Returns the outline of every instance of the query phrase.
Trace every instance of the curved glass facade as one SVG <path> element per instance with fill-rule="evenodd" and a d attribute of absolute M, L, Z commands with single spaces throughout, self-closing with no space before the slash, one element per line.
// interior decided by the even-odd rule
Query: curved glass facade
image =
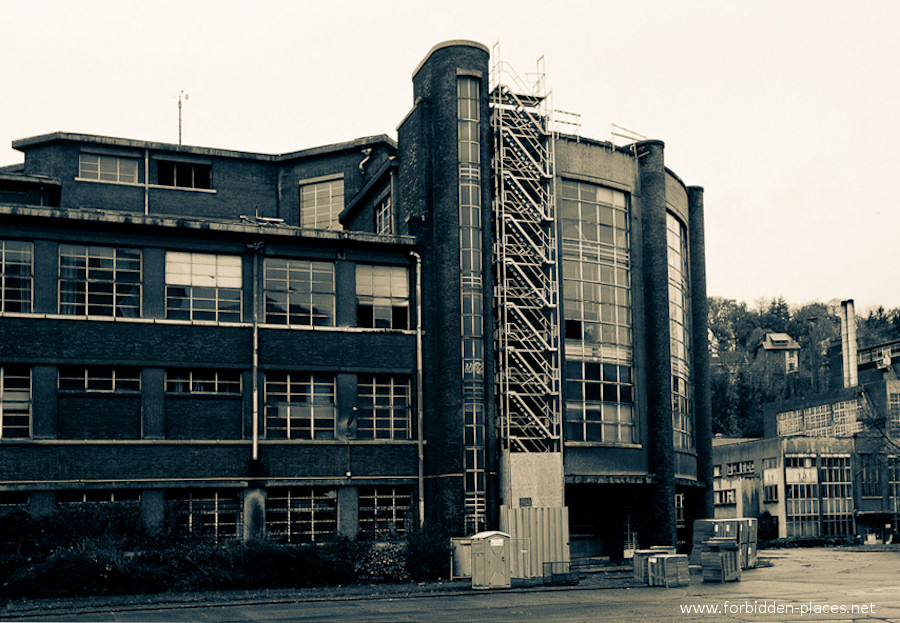
<path fill-rule="evenodd" d="M 463 396 L 464 474 L 466 526 L 467 533 L 478 532 L 484 528 L 486 507 L 485 490 L 484 404 L 485 394 L 484 313 L 482 252 L 480 130 L 480 80 L 473 77 L 460 77 L 457 81 L 459 168 L 460 271 Z"/>
<path fill-rule="evenodd" d="M 686 226 L 673 214 L 667 211 L 667 249 L 669 284 L 669 307 L 671 354 L 673 438 L 674 447 L 678 450 L 694 450 L 693 415 L 691 405 L 692 388 L 690 370 L 690 288 L 688 262 L 688 243 Z"/>
<path fill-rule="evenodd" d="M 565 438 L 567 442 L 635 443 L 637 439 L 634 416 L 632 295 L 631 290 L 631 242 L 629 205 L 625 193 L 592 184 L 567 180 L 560 183 L 559 213 L 562 239 L 564 327 L 566 342 L 566 379 Z"/>

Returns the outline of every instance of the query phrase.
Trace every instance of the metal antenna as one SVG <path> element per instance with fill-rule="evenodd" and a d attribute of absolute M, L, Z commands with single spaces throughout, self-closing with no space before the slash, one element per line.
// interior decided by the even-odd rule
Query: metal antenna
<path fill-rule="evenodd" d="M 180 90 L 178 96 L 178 144 L 181 145 L 182 143 L 182 99 L 187 102 L 189 99 L 189 94 L 184 91 L 185 90 Z"/>

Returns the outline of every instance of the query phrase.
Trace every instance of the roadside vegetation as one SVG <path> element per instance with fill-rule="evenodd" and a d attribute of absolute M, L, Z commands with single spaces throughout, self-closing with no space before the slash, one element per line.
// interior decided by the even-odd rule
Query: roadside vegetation
<path fill-rule="evenodd" d="M 265 540 L 219 543 L 203 542 L 170 526 L 152 535 L 145 530 L 137 502 L 67 505 L 48 517 L 35 517 L 20 509 L 0 511 L 0 601 L 27 598 L 72 597 L 96 595 L 120 595 L 186 591 L 294 588 L 388 582 L 423 581 L 449 577 L 449 538 L 437 530 L 409 528 L 403 538 L 340 538 L 319 544 L 285 545 Z"/>

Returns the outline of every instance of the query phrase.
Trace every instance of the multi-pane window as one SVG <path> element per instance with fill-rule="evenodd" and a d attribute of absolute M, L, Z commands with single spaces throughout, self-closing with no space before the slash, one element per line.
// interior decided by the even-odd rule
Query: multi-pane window
<path fill-rule="evenodd" d="M 407 268 L 402 267 L 363 265 L 359 263 L 356 268 L 357 322 L 358 327 L 376 328 L 409 329 L 409 289 Z"/>
<path fill-rule="evenodd" d="M 822 532 L 823 536 L 845 535 L 854 534 L 852 487 L 850 456 L 831 456 L 823 455 L 821 459 L 820 482 L 822 525 Z"/>
<path fill-rule="evenodd" d="M 769 484 L 763 486 L 763 503 L 774 503 L 778 501 L 778 484 Z"/>
<path fill-rule="evenodd" d="M 405 522 L 412 503 L 411 486 L 368 486 L 359 488 L 359 528 L 362 533 L 377 535 L 403 535 L 405 531 Z"/>
<path fill-rule="evenodd" d="M 565 412 L 567 441 L 588 441 L 610 443 L 634 443 L 636 439 L 634 419 L 634 405 L 633 384 L 630 366 L 593 362 L 568 360 L 566 364 L 566 407 Z"/>
<path fill-rule="evenodd" d="M 819 507 L 818 484 L 788 484 L 786 487 L 786 525 L 788 537 L 796 537 L 819 536 Z"/>
<path fill-rule="evenodd" d="M 671 213 L 667 213 L 668 276 L 670 341 L 672 377 L 672 398 L 673 442 L 676 449 L 685 450 L 694 448 L 693 434 L 692 391 L 690 376 L 690 286 L 688 264 L 687 232 L 683 223 Z"/>
<path fill-rule="evenodd" d="M 459 227 L 461 331 L 462 369 L 462 409 L 465 422 L 463 463 L 465 499 L 465 526 L 468 533 L 478 532 L 484 527 L 486 504 L 484 478 L 485 468 L 485 450 L 483 436 L 478 424 L 469 424 L 483 419 L 482 407 L 485 393 L 484 314 L 483 287 L 483 247 L 481 151 L 481 82 L 479 78 L 460 75 L 457 79 L 457 95 Z"/>
<path fill-rule="evenodd" d="M 132 183 L 138 183 L 138 159 L 134 158 L 106 156 L 82 153 L 79 157 L 79 177 L 85 179 L 115 182 Z"/>
<path fill-rule="evenodd" d="M 336 424 L 335 375 L 316 373 L 286 372 L 267 372 L 264 385 L 265 419 L 265 437 L 272 439 L 296 439 L 301 440 L 334 439 Z"/>
<path fill-rule="evenodd" d="M 81 392 L 99 392 L 110 393 L 141 392 L 140 368 L 83 367 L 65 366 L 58 369 L 58 386 L 60 391 Z"/>
<path fill-rule="evenodd" d="M 21 366 L 0 366 L 0 439 L 14 439 L 29 438 L 31 434 L 32 394 L 31 372 L 29 368 Z"/>
<path fill-rule="evenodd" d="M 167 493 L 167 514 L 173 524 L 195 538 L 215 542 L 232 541 L 242 538 L 242 508 L 240 492 L 231 490 L 205 490 L 200 489 L 171 491 Z"/>
<path fill-rule="evenodd" d="M 410 410 L 410 383 L 408 377 L 400 377 L 384 374 L 375 374 L 358 376 L 357 418 L 357 438 L 368 439 L 405 440 L 412 439 Z"/>
<path fill-rule="evenodd" d="M 97 503 L 105 504 L 117 502 L 136 502 L 140 500 L 140 492 L 136 490 L 63 490 L 56 493 L 55 497 L 58 504 L 74 504 Z"/>
<path fill-rule="evenodd" d="M 311 183 L 300 183 L 300 226 L 305 228 L 324 229 L 342 229 L 338 218 L 344 207 L 344 185 L 343 178 Z"/>
<path fill-rule="evenodd" d="M 320 542 L 330 539 L 337 534 L 337 490 L 317 487 L 300 487 L 296 488 L 269 488 L 266 497 L 266 528 L 269 538 L 276 542 L 292 544 Z"/>
<path fill-rule="evenodd" d="M 28 242 L 0 240 L 0 312 L 18 312 L 27 313 L 32 311 L 33 273 L 33 244 Z"/>
<path fill-rule="evenodd" d="M 241 372 L 237 370 L 201 370 L 167 370 L 165 380 L 165 392 L 173 394 L 241 395 Z"/>
<path fill-rule="evenodd" d="M 564 313 L 564 331 L 566 339 L 600 345 L 607 356 L 623 362 L 630 360 L 632 344 L 632 306 L 630 284 L 630 232 L 627 199 L 624 193 L 595 185 L 571 181 L 562 181 L 560 188 L 560 218 L 562 229 Z"/>
<path fill-rule="evenodd" d="M 682 528 L 686 527 L 685 515 L 684 508 L 684 494 L 675 494 L 674 504 L 675 508 L 676 518 L 676 524 L 677 528 Z"/>
<path fill-rule="evenodd" d="M 733 489 L 714 490 L 714 505 L 718 506 L 735 505 L 736 503 L 736 490 Z"/>
<path fill-rule="evenodd" d="M 59 249 L 59 313 L 70 315 L 104 316 L 133 318 L 141 316 L 141 251 L 136 249 L 60 244 Z"/>
<path fill-rule="evenodd" d="M 185 188 L 200 189 L 211 189 L 211 165 L 207 163 L 176 162 L 160 160 L 157 164 L 157 185 Z"/>
<path fill-rule="evenodd" d="M 237 322 L 241 320 L 242 283 L 241 258 L 235 255 L 220 255 L 197 253 L 167 252 L 165 273 L 167 302 L 166 317 L 172 319 L 229 322 Z"/>
<path fill-rule="evenodd" d="M 889 393 L 889 418 L 888 427 L 887 427 L 889 436 L 893 438 L 900 438 L 900 393 Z"/>
<path fill-rule="evenodd" d="M 900 531 L 900 457 L 892 455 L 889 459 L 889 479 L 891 503 L 891 507 L 893 511 L 893 528 L 894 532 Z"/>
<path fill-rule="evenodd" d="M 864 497 L 882 497 L 882 492 L 880 483 L 881 455 L 870 454 L 868 455 L 860 455 L 861 471 L 861 495 Z"/>
<path fill-rule="evenodd" d="M 333 263 L 273 258 L 266 258 L 264 264 L 265 321 L 272 324 L 308 326 L 333 326 L 335 321 L 335 288 L 334 267 Z"/>
<path fill-rule="evenodd" d="M 377 204 L 375 208 L 375 233 L 385 235 L 393 234 L 393 227 L 392 206 L 391 197 L 388 196 Z"/>

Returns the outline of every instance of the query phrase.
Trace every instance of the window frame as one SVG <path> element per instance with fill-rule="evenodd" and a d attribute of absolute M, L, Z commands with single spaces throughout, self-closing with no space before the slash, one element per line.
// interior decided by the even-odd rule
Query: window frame
<path fill-rule="evenodd" d="M 263 315 L 265 323 L 291 327 L 296 326 L 319 326 L 334 327 L 336 322 L 336 292 L 335 267 L 333 262 L 284 258 L 266 257 L 263 263 L 263 298 L 264 304 Z M 316 281 L 316 274 L 323 275 L 327 273 L 327 288 L 323 288 L 325 281 Z M 314 304 L 317 298 L 323 299 L 328 298 L 325 306 Z M 293 313 L 294 307 L 307 310 L 307 314 Z M 284 272 L 284 277 L 280 278 L 279 272 Z M 325 313 L 315 313 L 323 308 Z M 283 309 L 277 310 L 279 303 Z M 303 316 L 308 316 L 305 322 Z"/>
<path fill-rule="evenodd" d="M 412 426 L 412 407 L 411 380 L 409 376 L 388 374 L 360 374 L 357 378 L 357 395 L 356 438 L 389 441 L 407 441 L 416 439 Z"/>
<path fill-rule="evenodd" d="M 167 396 L 217 396 L 238 397 L 243 395 L 243 374 L 241 370 L 233 369 L 186 368 L 173 368 L 165 370 L 164 391 Z"/>
<path fill-rule="evenodd" d="M 33 309 L 34 285 L 34 242 L 26 241 L 3 239 L 0 243 L 0 313 L 32 313 Z M 19 298 L 10 297 L 13 292 L 19 292 Z M 10 256 L 15 257 L 21 261 L 10 261 Z M 18 272 L 14 271 L 13 267 L 18 267 Z"/>
<path fill-rule="evenodd" d="M 141 318 L 143 309 L 143 250 L 139 248 L 99 245 L 67 244 L 59 244 L 57 255 L 58 313 L 62 315 L 84 317 L 100 317 L 122 319 Z M 137 268 L 132 267 L 136 261 Z"/>
<path fill-rule="evenodd" d="M 356 264 L 356 288 L 357 328 L 407 330 L 411 329 L 410 310 L 409 268 L 405 266 L 396 266 L 365 264 Z M 387 283 L 387 291 L 382 287 Z"/>
<path fill-rule="evenodd" d="M 316 372 L 290 371 L 266 371 L 263 386 L 263 400 L 264 408 L 262 433 L 265 439 L 292 441 L 324 441 L 338 439 L 338 430 L 337 380 L 335 374 Z M 272 431 L 284 431 L 284 436 L 275 436 Z M 274 425 L 283 421 L 283 427 Z M 298 414 L 292 413 L 295 408 Z M 327 421 L 329 426 L 323 425 Z"/>
<path fill-rule="evenodd" d="M 31 367 L 15 365 L 0 365 L 0 440 L 13 439 L 31 439 L 33 435 L 33 408 L 34 392 Z M 20 382 L 27 378 L 27 390 Z M 14 394 L 21 394 L 27 391 L 27 399 Z M 18 422 L 23 419 L 27 420 L 26 426 Z M 14 383 L 9 382 L 14 379 L 20 383 Z M 22 432 L 25 427 L 28 431 Z"/>
<path fill-rule="evenodd" d="M 163 158 L 154 158 L 157 176 L 156 185 L 160 187 L 193 190 L 213 190 L 213 180 L 212 163 L 177 160 Z M 171 166 L 171 177 L 168 171 Z M 162 176 L 165 169 L 165 177 Z"/>
<path fill-rule="evenodd" d="M 82 152 L 79 155 L 79 166 L 77 179 L 108 183 L 129 184 L 136 185 L 140 184 L 140 161 L 139 157 L 119 156 Z M 125 163 L 133 167 L 133 175 L 128 171 L 122 171 Z M 96 159 L 96 171 L 93 166 L 88 166 L 87 159 Z M 110 172 L 110 164 L 115 164 L 115 174 Z M 104 161 L 107 166 L 104 178 Z"/>
<path fill-rule="evenodd" d="M 78 366 L 60 366 L 57 371 L 57 388 L 60 393 L 99 393 L 112 394 L 141 393 L 141 369 L 134 367 Z M 101 382 L 106 387 L 100 387 Z M 76 388 L 75 383 L 80 383 Z"/>
<path fill-rule="evenodd" d="M 313 178 L 299 181 L 298 190 L 298 205 L 299 217 L 298 221 L 300 228 L 334 230 L 343 230 L 339 217 L 345 206 L 345 186 L 343 174 L 336 175 Z M 320 202 L 320 194 L 327 190 L 327 197 L 321 196 L 324 201 Z"/>
<path fill-rule="evenodd" d="M 238 323 L 243 321 L 243 291 L 244 281 L 242 256 L 235 254 L 217 254 L 194 252 L 166 251 L 165 263 L 166 318 L 194 322 Z"/>

